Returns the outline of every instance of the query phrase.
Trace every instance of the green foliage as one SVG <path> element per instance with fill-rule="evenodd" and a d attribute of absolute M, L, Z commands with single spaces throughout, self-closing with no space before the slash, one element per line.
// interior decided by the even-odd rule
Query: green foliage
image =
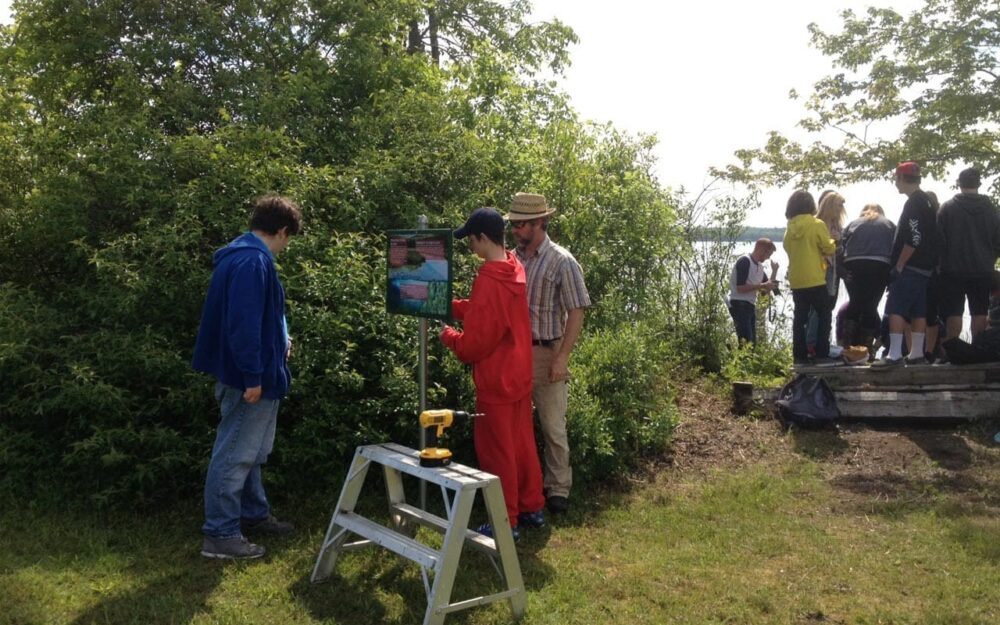
<path fill-rule="evenodd" d="M 723 377 L 729 381 L 742 381 L 751 382 L 756 388 L 774 388 L 782 386 L 789 379 L 791 357 L 790 346 L 787 341 L 779 341 L 775 343 L 760 340 L 756 345 L 742 344 L 732 350 L 728 360 L 724 363 L 722 371 Z"/>
<path fill-rule="evenodd" d="M 575 471 L 586 481 L 619 474 L 645 455 L 663 449 L 679 417 L 672 392 L 667 383 L 668 369 L 663 367 L 665 356 L 662 343 L 642 324 L 624 324 L 617 329 L 596 332 L 574 352 L 573 371 L 567 420 Z"/>
<path fill-rule="evenodd" d="M 763 148 L 737 151 L 738 165 L 730 165 L 723 174 L 732 179 L 776 186 L 797 178 L 815 185 L 880 179 L 901 160 L 919 160 L 928 174 L 941 177 L 952 163 L 978 164 L 987 172 L 1000 172 L 1000 146 L 997 124 L 1000 108 L 996 95 L 1000 58 L 1000 9 L 995 3 L 958 0 L 928 0 L 907 17 L 891 9 L 869 8 L 862 16 L 844 10 L 842 32 L 830 34 L 811 24 L 812 44 L 831 59 L 838 71 L 817 82 L 805 105 L 809 115 L 798 124 L 809 133 L 822 135 L 820 141 L 802 145 L 775 131 Z M 833 129 L 840 143 L 825 139 Z"/>
<path fill-rule="evenodd" d="M 678 212 L 682 243 L 672 269 L 676 272 L 677 291 L 669 302 L 668 328 L 667 335 L 676 352 L 684 355 L 705 371 L 718 372 L 727 358 L 727 351 L 733 329 L 725 302 L 739 234 L 743 228 L 744 217 L 756 203 L 756 196 L 752 195 L 741 199 L 715 193 L 709 188 L 691 200 L 682 199 Z"/>
<path fill-rule="evenodd" d="M 553 82 L 538 75 L 564 67 L 574 34 L 561 23 L 528 24 L 528 3 L 480 0 L 359 2 L 333 1 L 195 2 L 24 0 L 14 3 L 15 23 L 0 32 L 0 279 L 0 488 L 36 498 L 36 483 L 87 485 L 67 494 L 105 505 L 145 505 L 171 498 L 197 498 L 217 418 L 209 380 L 188 367 L 214 251 L 247 227 L 249 200 L 267 191 L 291 195 L 304 207 L 305 231 L 279 259 L 294 346 L 292 391 L 283 406 L 268 478 L 292 490 L 315 488 L 317 479 L 337 483 L 355 445 L 390 440 L 417 445 L 416 320 L 384 313 L 384 229 L 412 227 L 421 213 L 436 227 L 455 226 L 477 205 L 507 206 L 516 190 L 542 191 L 558 209 L 550 233 L 581 260 L 594 302 L 574 363 L 574 459 L 581 477 L 600 478 L 664 444 L 675 415 L 658 372 L 678 352 L 717 369 L 721 359 L 714 344 L 729 323 L 710 290 L 688 288 L 703 267 L 678 268 L 693 252 L 685 209 L 653 176 L 655 138 L 582 123 Z M 469 408 L 473 396 L 469 373 L 431 336 L 429 404 Z M 477 262 L 458 252 L 456 297 L 467 293 Z M 414 23 L 429 43 L 433 29 L 444 55 L 428 58 L 410 37 Z M 700 281 L 707 285 L 723 274 L 709 268 Z M 468 430 L 455 429 L 460 449 L 468 439 Z"/>

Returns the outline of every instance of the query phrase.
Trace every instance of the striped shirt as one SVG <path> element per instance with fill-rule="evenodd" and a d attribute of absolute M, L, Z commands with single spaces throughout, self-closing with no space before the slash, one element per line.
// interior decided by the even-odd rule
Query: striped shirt
<path fill-rule="evenodd" d="M 591 302 L 580 265 L 568 250 L 552 242 L 547 235 L 532 257 L 528 257 L 524 249 L 519 247 L 515 252 L 526 272 L 528 300 L 533 340 L 554 340 L 562 337 L 567 317 L 567 311 L 590 306 Z"/>

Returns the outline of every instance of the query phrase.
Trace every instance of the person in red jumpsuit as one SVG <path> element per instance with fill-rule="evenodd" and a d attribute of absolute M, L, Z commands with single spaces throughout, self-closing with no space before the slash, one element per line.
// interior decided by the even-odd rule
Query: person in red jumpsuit
<path fill-rule="evenodd" d="M 520 527 L 540 527 L 544 526 L 542 480 L 532 418 L 532 347 L 525 272 L 519 261 L 504 246 L 504 219 L 494 208 L 479 208 L 473 212 L 464 225 L 453 232 L 457 239 L 467 238 L 471 251 L 484 260 L 473 283 L 469 298 L 452 300 L 452 317 L 463 322 L 464 332 L 444 325 L 439 338 L 462 362 L 473 365 L 473 377 L 476 390 L 476 411 L 485 415 L 476 419 L 474 425 L 474 445 L 481 469 L 500 477 L 509 522 L 517 539 Z M 485 524 L 478 528 L 479 532 L 492 537 L 492 526 Z"/>

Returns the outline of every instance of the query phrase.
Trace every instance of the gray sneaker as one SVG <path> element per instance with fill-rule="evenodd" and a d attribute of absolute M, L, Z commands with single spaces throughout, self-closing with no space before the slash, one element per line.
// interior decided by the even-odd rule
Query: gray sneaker
<path fill-rule="evenodd" d="M 874 369 L 882 369 L 900 365 L 904 364 L 904 358 L 893 359 L 886 357 L 884 357 L 872 363 L 870 367 Z"/>
<path fill-rule="evenodd" d="M 206 536 L 203 541 L 201 555 L 208 558 L 221 559 L 253 559 L 263 557 L 266 551 L 264 547 L 249 542 L 243 535 L 227 538 L 219 538 Z"/>
<path fill-rule="evenodd" d="M 286 535 L 294 533 L 295 529 L 294 525 L 288 522 L 284 522 L 279 520 L 272 515 L 263 519 L 255 520 L 249 520 L 245 519 L 241 520 L 241 528 L 244 533 L 249 534 L 261 534 Z"/>

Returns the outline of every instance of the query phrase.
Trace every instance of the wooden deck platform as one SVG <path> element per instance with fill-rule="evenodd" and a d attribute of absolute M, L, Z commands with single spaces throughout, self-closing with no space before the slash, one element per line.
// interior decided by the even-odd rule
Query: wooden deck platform
<path fill-rule="evenodd" d="M 842 416 L 847 418 L 928 419 L 970 419 L 995 417 L 1000 415 L 1000 362 L 981 365 L 950 365 L 898 366 L 885 369 L 841 365 L 829 366 L 795 366 L 794 371 L 824 378 L 834 390 Z"/>

